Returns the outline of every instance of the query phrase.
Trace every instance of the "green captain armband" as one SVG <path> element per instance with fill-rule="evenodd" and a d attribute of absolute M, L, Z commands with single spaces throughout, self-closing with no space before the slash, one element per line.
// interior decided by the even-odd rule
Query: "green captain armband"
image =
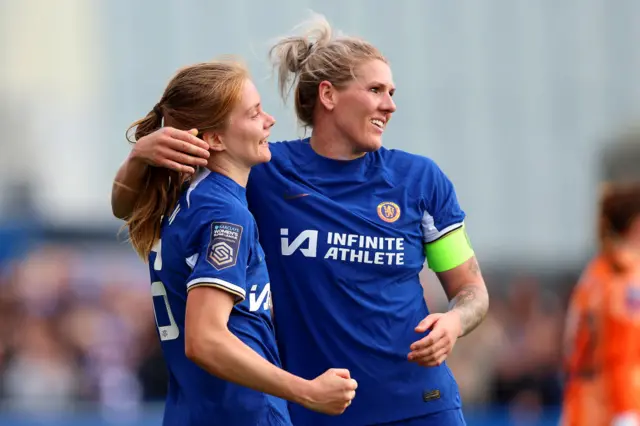
<path fill-rule="evenodd" d="M 454 268 L 462 264 L 474 255 L 466 230 L 463 226 L 435 241 L 424 245 L 426 256 L 429 268 L 435 272 L 443 272 Z"/>

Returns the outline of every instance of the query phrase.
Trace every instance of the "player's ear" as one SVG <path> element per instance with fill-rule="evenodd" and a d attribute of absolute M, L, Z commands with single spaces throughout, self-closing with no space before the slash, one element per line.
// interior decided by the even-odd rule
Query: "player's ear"
<path fill-rule="evenodd" d="M 322 81 L 319 86 L 318 91 L 318 95 L 319 99 L 322 104 L 327 110 L 331 111 L 335 108 L 337 93 L 336 89 L 330 82 L 326 81 Z"/>
<path fill-rule="evenodd" d="M 223 140 L 221 136 L 218 132 L 210 131 L 204 133 L 202 137 L 203 139 L 209 146 L 212 151 L 220 152 L 225 150 L 225 146 Z"/>

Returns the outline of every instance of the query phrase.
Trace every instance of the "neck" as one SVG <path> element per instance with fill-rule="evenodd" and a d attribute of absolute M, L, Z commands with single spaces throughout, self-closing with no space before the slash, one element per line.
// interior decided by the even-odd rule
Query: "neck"
<path fill-rule="evenodd" d="M 619 241 L 614 248 L 613 256 L 617 264 L 625 269 L 629 268 L 634 269 L 640 260 L 640 246 L 638 242 L 626 240 L 627 241 Z"/>
<path fill-rule="evenodd" d="M 312 148 L 317 154 L 330 159 L 337 160 L 353 160 L 363 156 L 367 153 L 355 150 L 350 140 L 332 124 L 319 122 L 314 126 L 311 137 L 310 143 Z"/>
<path fill-rule="evenodd" d="M 621 249 L 626 252 L 635 257 L 640 257 L 640 241 L 629 239 L 621 244 Z"/>
<path fill-rule="evenodd" d="M 250 169 L 249 167 L 238 165 L 222 154 L 213 154 L 213 152 L 208 161 L 207 168 L 212 171 L 225 176 L 231 179 L 239 185 L 246 188 Z"/>

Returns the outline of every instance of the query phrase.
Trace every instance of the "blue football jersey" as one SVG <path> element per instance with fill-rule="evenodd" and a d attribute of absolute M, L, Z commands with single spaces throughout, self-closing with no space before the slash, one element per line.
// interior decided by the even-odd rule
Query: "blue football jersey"
<path fill-rule="evenodd" d="M 228 325 L 230 331 L 264 358 L 277 366 L 281 365 L 277 350 L 270 310 L 270 285 L 263 252 L 258 240 L 257 228 L 253 217 L 248 210 L 245 189 L 229 178 L 204 169 L 183 194 L 172 214 L 163 219 L 160 238 L 149 258 L 155 316 L 160 340 L 170 377 L 165 410 L 164 424 L 168 426 L 255 425 L 281 426 L 290 424 L 286 401 L 217 378 L 186 358 L 184 328 L 186 303 L 188 290 L 198 286 L 211 286 L 229 292 L 235 297 L 236 303 L 230 314 Z"/>
<path fill-rule="evenodd" d="M 332 367 L 349 369 L 359 385 L 353 404 L 341 416 L 332 417 L 312 412 L 298 405 L 290 405 L 293 424 L 359 426 L 395 421 L 461 407 L 457 385 L 447 364 L 427 369 L 407 360 L 410 344 L 424 336 L 415 332 L 414 327 L 429 314 L 419 276 L 425 262 L 424 245 L 462 226 L 465 215 L 458 204 L 452 183 L 430 159 L 401 151 L 382 148 L 353 161 L 336 161 L 317 155 L 306 140 L 271 144 L 272 162 L 254 167 L 251 173 L 247 190 L 249 206 L 257 222 L 271 277 L 276 335 L 284 368 L 295 374 L 310 380 Z"/>

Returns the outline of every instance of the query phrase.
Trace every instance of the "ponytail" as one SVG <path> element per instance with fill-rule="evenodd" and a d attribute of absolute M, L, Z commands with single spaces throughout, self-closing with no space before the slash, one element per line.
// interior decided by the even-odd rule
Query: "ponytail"
<path fill-rule="evenodd" d="M 127 130 L 127 139 L 133 143 L 167 125 L 179 130 L 198 129 L 221 129 L 226 126 L 232 110 L 241 100 L 244 86 L 249 75 L 245 66 L 238 62 L 227 60 L 220 60 L 195 64 L 181 69 L 169 82 L 160 100 L 146 116 L 132 124 Z M 145 261 L 160 235 L 161 223 L 163 216 L 169 215 L 178 201 L 185 183 L 189 180 L 190 174 L 181 173 L 162 167 L 145 167 L 144 175 L 140 180 L 142 186 L 132 212 L 125 225 L 128 229 L 130 242 L 136 251 Z M 128 137 L 135 130 L 134 139 Z"/>
<path fill-rule="evenodd" d="M 126 221 L 126 226 L 129 230 L 129 239 L 136 252 L 143 260 L 147 259 L 155 243 L 159 239 L 162 217 L 168 214 L 178 201 L 185 176 L 178 172 L 164 168 L 151 166 L 146 168 L 145 174 L 142 179 L 143 184 L 132 213 Z M 127 131 L 128 135 L 135 127 L 135 141 L 128 139 L 132 143 L 162 127 L 162 108 L 157 104 L 151 112 L 145 117 L 132 124 Z"/>

